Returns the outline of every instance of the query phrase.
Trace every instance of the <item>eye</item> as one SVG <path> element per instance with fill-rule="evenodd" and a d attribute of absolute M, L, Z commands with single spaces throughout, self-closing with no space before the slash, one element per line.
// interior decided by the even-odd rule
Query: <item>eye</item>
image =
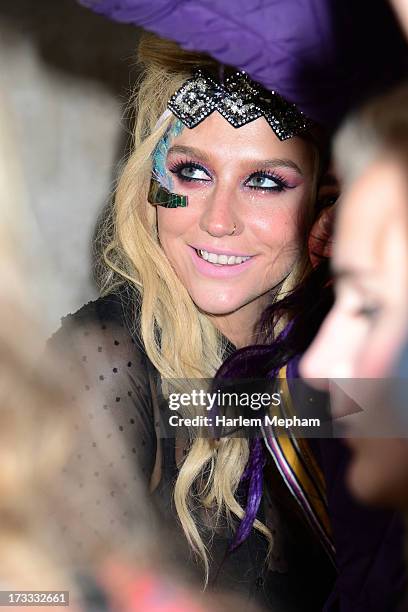
<path fill-rule="evenodd" d="M 173 166 L 169 168 L 170 172 L 174 174 L 182 181 L 188 182 L 195 181 L 211 181 L 211 176 L 205 168 L 199 164 L 192 162 L 183 162 Z"/>
<path fill-rule="evenodd" d="M 267 191 L 273 191 L 280 192 L 287 188 L 288 186 L 283 179 L 263 172 L 258 172 L 253 174 L 246 180 L 245 185 L 250 188 L 255 189 Z"/>
<path fill-rule="evenodd" d="M 366 303 L 368 304 L 363 304 L 356 312 L 356 316 L 364 318 L 370 321 L 372 321 L 380 314 L 381 310 L 381 309 L 380 305 L 376 304 L 370 304 Z"/>
<path fill-rule="evenodd" d="M 202 180 L 209 180 L 208 177 L 207 173 L 203 170 L 192 166 L 187 166 L 180 170 L 180 175 L 184 177 L 189 179 Z"/>

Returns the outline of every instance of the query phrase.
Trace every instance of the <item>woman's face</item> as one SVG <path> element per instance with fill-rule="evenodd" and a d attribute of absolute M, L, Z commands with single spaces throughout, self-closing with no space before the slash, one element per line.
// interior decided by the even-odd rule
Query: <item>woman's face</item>
<path fill-rule="evenodd" d="M 288 275 L 299 256 L 301 241 L 299 218 L 300 212 L 309 205 L 312 187 L 313 161 L 309 145 L 299 137 L 280 142 L 263 117 L 238 129 L 231 126 L 217 111 L 193 129 L 184 128 L 172 141 L 167 154 L 166 169 L 172 181 L 172 192 L 189 196 L 187 208 L 169 209 L 158 207 L 157 212 L 159 239 L 164 251 L 198 308 L 212 315 L 229 315 L 250 306 L 247 314 L 259 312 L 259 301 Z"/>
<path fill-rule="evenodd" d="M 301 374 L 308 379 L 379 379 L 390 376 L 408 335 L 408 195 L 406 177 L 402 165 L 396 160 L 384 157 L 371 164 L 345 195 L 340 205 L 335 236 L 332 265 L 336 281 L 336 298 L 334 306 L 324 322 L 315 340 L 303 358 L 301 364 Z M 349 478 L 352 489 L 360 497 L 369 501 L 393 501 L 400 491 L 405 491 L 408 480 L 408 441 L 392 439 L 373 439 L 369 433 L 374 418 L 379 420 L 377 426 L 389 427 L 392 413 L 383 411 L 367 413 L 365 404 L 366 414 L 345 419 L 349 437 L 348 441 L 354 452 Z M 372 390 L 379 387 L 377 381 L 357 381 L 354 385 L 360 385 L 358 392 L 375 400 Z M 322 381 L 314 381 L 318 387 Z M 400 489 L 394 485 L 399 481 Z"/>
<path fill-rule="evenodd" d="M 370 166 L 343 197 L 338 213 L 333 250 L 332 268 L 334 273 L 336 300 L 317 337 L 302 360 L 302 370 L 305 376 L 312 378 L 381 378 L 390 374 L 398 352 L 407 335 L 408 291 L 408 242 L 407 238 L 408 216 L 406 178 L 398 162 L 390 159 L 381 159 Z"/>

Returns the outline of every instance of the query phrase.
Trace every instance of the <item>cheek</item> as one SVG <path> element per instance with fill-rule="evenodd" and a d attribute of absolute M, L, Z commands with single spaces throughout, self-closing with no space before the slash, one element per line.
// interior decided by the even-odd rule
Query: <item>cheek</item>
<path fill-rule="evenodd" d="M 163 207 L 157 207 L 157 223 L 159 240 L 165 252 L 169 244 L 174 240 L 185 234 L 197 220 L 196 219 L 197 215 L 192 207 L 171 209 L 167 209 Z"/>
<path fill-rule="evenodd" d="M 168 209 L 161 207 L 157 207 L 157 225 L 159 242 L 167 258 L 177 273 L 181 274 L 184 267 L 185 253 L 185 248 L 181 243 L 181 237 L 186 234 L 194 222 L 194 214 L 191 209 L 186 208 Z"/>
<path fill-rule="evenodd" d="M 367 334 L 366 342 L 361 354 L 357 373 L 360 377 L 371 378 L 377 377 L 380 378 L 389 376 L 391 374 L 403 345 L 406 333 L 405 321 L 399 326 L 395 314 L 393 319 L 388 316 L 379 322 L 376 327 L 371 333 Z"/>
<path fill-rule="evenodd" d="M 293 245 L 294 242 L 300 243 L 300 228 L 299 211 L 297 207 L 291 207 L 277 204 L 272 207 L 259 209 L 248 218 L 247 226 L 254 235 L 260 246 L 275 248 L 287 245 Z"/>

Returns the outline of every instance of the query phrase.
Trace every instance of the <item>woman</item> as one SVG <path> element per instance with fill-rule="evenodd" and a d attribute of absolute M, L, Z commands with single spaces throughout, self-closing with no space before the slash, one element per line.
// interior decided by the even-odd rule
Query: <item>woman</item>
<path fill-rule="evenodd" d="M 406 512 L 408 507 L 408 455 L 406 346 L 408 334 L 408 206 L 407 168 L 408 164 L 408 88 L 406 84 L 368 104 L 345 123 L 336 138 L 335 157 L 345 189 L 336 224 L 332 266 L 336 280 L 336 301 L 301 363 L 301 372 L 312 385 L 320 387 L 332 379 L 331 392 L 335 421 L 341 426 L 352 456 L 346 471 L 347 484 L 355 497 L 365 503 Z M 390 589 L 387 609 L 396 609 L 396 595 Z M 351 409 L 347 398 L 358 398 L 358 411 Z M 408 610 L 408 599 L 397 610 Z M 388 524 L 389 532 L 393 529 L 391 519 Z"/>
<path fill-rule="evenodd" d="M 346 123 L 337 136 L 335 152 L 346 190 L 339 212 L 336 228 L 333 268 L 336 278 L 336 301 L 315 340 L 303 358 L 301 368 L 303 375 L 311 379 L 312 384 L 342 377 L 350 379 L 352 387 L 361 399 L 362 413 L 344 418 L 338 406 L 336 415 L 344 426 L 353 457 L 348 473 L 348 480 L 353 493 L 365 502 L 407 508 L 408 454 L 406 418 L 406 374 L 400 369 L 401 379 L 384 380 L 398 373 L 398 361 L 407 339 L 408 283 L 407 199 L 408 189 L 406 174 L 408 159 L 408 86 L 404 86 L 370 103 Z M 367 229 L 362 238 L 360 230 L 362 223 Z"/>
<path fill-rule="evenodd" d="M 111 411 L 127 443 L 128 457 L 138 462 L 167 522 L 178 516 L 188 544 L 205 565 L 199 572 L 213 587 L 229 587 L 266 603 L 274 610 L 319 610 L 330 589 L 333 573 L 331 562 L 269 461 L 267 468 L 271 493 L 251 520 L 254 526 L 233 553 L 229 553 L 246 494 L 244 467 L 249 467 L 249 441 L 244 438 L 224 438 L 216 441 L 197 436 L 187 441 L 161 438 L 159 395 L 171 388 L 184 388 L 190 379 L 212 378 L 226 356 L 236 348 L 263 341 L 257 325 L 264 308 L 294 287 L 308 271 L 307 237 L 316 214 L 316 194 L 324 160 L 318 138 L 303 115 L 277 95 L 262 90 L 243 75 L 221 68 L 210 58 L 180 51 L 176 45 L 148 36 L 142 41 L 138 56 L 145 68 L 139 91 L 134 149 L 120 177 L 112 219 L 106 226 L 110 240 L 103 254 L 107 269 L 103 277 L 104 297 L 67 318 L 54 340 L 65 351 L 70 343 L 89 373 L 88 395 L 102 390 L 106 399 L 92 411 L 96 420 L 100 411 Z"/>

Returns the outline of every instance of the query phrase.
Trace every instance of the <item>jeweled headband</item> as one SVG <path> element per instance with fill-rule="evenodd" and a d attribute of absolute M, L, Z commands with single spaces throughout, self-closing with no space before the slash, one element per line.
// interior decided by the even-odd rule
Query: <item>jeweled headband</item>
<path fill-rule="evenodd" d="M 311 127 L 312 123 L 295 105 L 288 102 L 274 91 L 270 92 L 250 79 L 244 71 L 236 71 L 219 83 L 202 69 L 198 68 L 194 72 L 193 76 L 184 83 L 169 100 L 168 107 L 174 115 L 178 118 L 189 128 L 193 128 L 216 110 L 234 127 L 238 128 L 263 116 L 279 139 L 283 141 L 294 136 Z"/>

